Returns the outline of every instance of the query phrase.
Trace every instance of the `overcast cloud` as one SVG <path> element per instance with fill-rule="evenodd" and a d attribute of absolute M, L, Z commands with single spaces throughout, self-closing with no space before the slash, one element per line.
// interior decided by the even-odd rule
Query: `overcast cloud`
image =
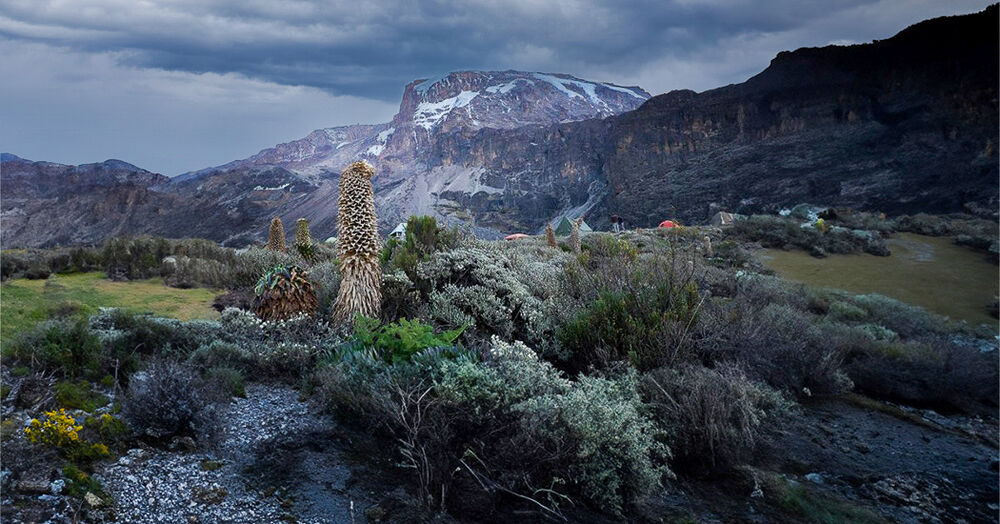
<path fill-rule="evenodd" d="M 755 1 L 745 0 L 555 0 L 317 1 L 295 0 L 4 0 L 0 5 L 0 56 L 4 56 L 0 86 L 0 150 L 29 158 L 75 164 L 119 158 L 170 176 L 248 156 L 265 147 L 304 136 L 313 129 L 337 125 L 388 121 L 396 110 L 404 84 L 416 79 L 460 69 L 511 69 L 569 73 L 584 78 L 642 87 L 655 94 L 685 87 L 699 91 L 742 81 L 763 69 L 777 52 L 807 46 L 862 42 L 888 37 L 908 25 L 927 18 L 982 10 L 988 1 L 891 0 Z"/>

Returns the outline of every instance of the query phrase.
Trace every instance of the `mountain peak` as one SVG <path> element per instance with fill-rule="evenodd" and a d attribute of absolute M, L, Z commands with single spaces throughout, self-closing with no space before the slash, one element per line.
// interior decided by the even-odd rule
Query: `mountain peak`
<path fill-rule="evenodd" d="M 445 75 L 417 80 L 408 84 L 394 126 L 411 126 L 429 132 L 440 127 L 447 129 L 458 127 L 475 129 L 484 127 L 504 129 L 536 124 L 546 124 L 606 117 L 634 109 L 650 97 L 649 93 L 638 87 L 624 87 L 609 83 L 588 81 L 567 74 L 517 71 L 455 71 Z"/>

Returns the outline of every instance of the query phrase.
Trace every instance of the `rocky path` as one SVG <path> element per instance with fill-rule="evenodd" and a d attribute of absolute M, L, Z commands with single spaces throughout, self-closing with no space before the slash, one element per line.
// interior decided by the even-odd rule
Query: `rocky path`
<path fill-rule="evenodd" d="M 388 493 L 376 493 L 393 487 L 383 485 L 380 490 L 366 490 L 364 466 L 350 460 L 334 423 L 327 418 L 316 415 L 307 403 L 299 401 L 297 392 L 289 388 L 261 385 L 247 387 L 247 398 L 236 399 L 222 416 L 223 428 L 217 444 L 209 451 L 190 452 L 135 449 L 104 469 L 100 477 L 115 500 L 115 516 L 121 522 L 361 522 L 386 512 L 375 500 L 384 500 Z"/>

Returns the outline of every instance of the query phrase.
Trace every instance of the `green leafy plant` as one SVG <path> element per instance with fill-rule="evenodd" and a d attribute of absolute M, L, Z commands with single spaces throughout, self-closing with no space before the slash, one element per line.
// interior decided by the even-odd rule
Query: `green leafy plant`
<path fill-rule="evenodd" d="M 424 323 L 417 319 L 411 320 L 404 318 L 392 323 L 381 325 L 378 320 L 361 316 L 357 316 L 354 333 L 357 341 L 362 347 L 375 349 L 385 359 L 393 362 L 408 361 L 415 354 L 425 349 L 439 347 L 452 347 L 465 328 L 460 328 L 440 333 L 435 333 L 433 327 Z"/>

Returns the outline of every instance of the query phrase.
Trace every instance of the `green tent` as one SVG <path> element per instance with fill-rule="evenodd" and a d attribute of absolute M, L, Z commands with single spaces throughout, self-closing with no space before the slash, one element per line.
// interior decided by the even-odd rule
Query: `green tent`
<path fill-rule="evenodd" d="M 555 226 L 555 233 L 560 236 L 569 236 L 572 230 L 572 221 L 567 218 L 564 215 L 557 226 Z M 591 232 L 593 231 L 589 225 L 588 226 L 585 221 L 580 224 L 580 232 Z"/>

